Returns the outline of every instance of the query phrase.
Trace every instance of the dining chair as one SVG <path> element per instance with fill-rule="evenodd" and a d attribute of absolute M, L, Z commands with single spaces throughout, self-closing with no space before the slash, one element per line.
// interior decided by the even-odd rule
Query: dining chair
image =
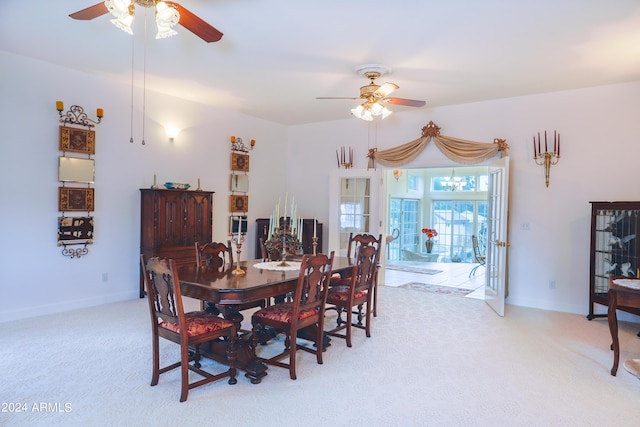
<path fill-rule="evenodd" d="M 195 243 L 197 264 L 199 268 L 213 269 L 220 272 L 231 271 L 233 268 L 233 254 L 231 241 L 227 240 L 227 245 L 217 242 Z M 202 301 L 201 309 L 217 314 L 221 312 L 225 318 L 230 318 L 230 314 L 229 307 L 206 302 Z M 233 313 L 245 310 L 264 307 L 268 304 L 266 300 L 260 300 L 255 302 L 247 303 L 234 307 Z M 236 326 L 240 332 L 249 332 L 240 329 L 240 324 L 243 319 L 239 318 L 237 319 L 231 319 L 236 322 Z"/>
<path fill-rule="evenodd" d="M 481 266 L 485 266 L 486 260 L 486 255 L 480 250 L 477 236 L 472 235 L 472 245 L 474 254 L 475 262 L 478 263 L 469 273 L 469 279 L 472 275 L 475 276 L 476 270 Z"/>
<path fill-rule="evenodd" d="M 347 257 L 350 258 L 355 252 L 358 247 L 365 245 L 372 245 L 377 249 L 378 255 L 377 259 L 379 263 L 379 257 L 382 239 L 381 233 L 377 239 L 373 235 L 367 234 L 356 234 L 350 233 L 347 251 Z M 375 281 L 373 291 L 373 307 L 372 312 L 374 317 L 377 317 L 377 296 L 378 276 L 379 264 L 378 264 L 376 268 Z M 332 286 L 337 285 L 348 285 L 350 282 L 350 277 L 347 273 L 340 276 L 332 277 L 331 284 Z"/>
<path fill-rule="evenodd" d="M 352 327 L 364 329 L 367 337 L 371 336 L 372 297 L 374 292 L 377 272 L 379 251 L 373 245 L 362 245 L 356 248 L 355 262 L 351 271 L 349 284 L 341 284 L 330 287 L 327 294 L 326 305 L 326 310 L 333 310 L 337 311 L 336 327 L 327 331 L 328 335 L 345 339 L 348 347 L 352 347 Z M 346 313 L 346 320 L 342 318 L 342 313 Z M 356 323 L 353 318 L 353 314 L 357 315 Z M 362 322 L 363 318 L 365 322 L 363 326 Z"/>
<path fill-rule="evenodd" d="M 293 301 L 278 303 L 259 310 L 252 315 L 252 338 L 251 343 L 254 354 L 261 335 L 268 328 L 272 328 L 279 333 L 285 333 L 284 350 L 268 359 L 263 359 L 263 363 L 283 368 L 288 368 L 292 380 L 296 380 L 296 353 L 299 349 L 316 355 L 317 363 L 322 364 L 324 330 L 325 301 L 333 263 L 334 251 L 329 254 L 303 255 L 295 291 Z M 315 347 L 297 344 L 297 332 L 304 328 L 315 328 Z M 288 356 L 288 363 L 280 361 Z"/>
<path fill-rule="evenodd" d="M 144 255 L 141 255 L 141 265 L 144 275 L 148 298 L 152 330 L 152 361 L 153 365 L 151 386 L 157 385 L 160 375 L 176 368 L 181 367 L 181 391 L 180 402 L 186 402 L 189 390 L 229 376 L 228 384 L 236 384 L 237 331 L 233 322 L 226 320 L 211 313 L 200 311 L 185 313 L 183 306 L 178 274 L 175 268 L 173 260 L 163 259 L 156 257 L 150 258 L 146 263 Z M 201 369 L 200 345 L 214 340 L 223 340 L 227 341 L 226 356 L 229 367 L 226 371 L 214 374 Z M 160 337 L 180 345 L 180 361 L 160 368 L 159 340 Z M 204 379 L 189 383 L 189 371 L 193 371 L 204 377 Z M 190 353 L 190 347 L 195 349 Z"/>
<path fill-rule="evenodd" d="M 205 267 L 222 271 L 229 269 L 233 267 L 233 253 L 231 243 L 228 239 L 227 245 L 222 243 L 214 242 L 201 243 L 195 242 L 196 258 L 197 267 Z"/>

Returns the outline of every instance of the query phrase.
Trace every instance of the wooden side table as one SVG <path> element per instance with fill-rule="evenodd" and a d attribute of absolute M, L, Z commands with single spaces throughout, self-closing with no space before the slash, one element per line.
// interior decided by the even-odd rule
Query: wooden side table
<path fill-rule="evenodd" d="M 618 279 L 626 279 L 619 277 L 609 277 L 608 306 L 608 321 L 612 339 L 612 349 L 614 353 L 614 359 L 613 366 L 611 370 L 611 375 L 616 376 L 619 363 L 619 348 L 618 329 L 617 316 L 616 312 L 619 307 L 632 308 L 640 308 L 640 288 L 629 287 L 614 283 Z M 634 280 L 639 285 L 640 287 L 640 280 Z"/>

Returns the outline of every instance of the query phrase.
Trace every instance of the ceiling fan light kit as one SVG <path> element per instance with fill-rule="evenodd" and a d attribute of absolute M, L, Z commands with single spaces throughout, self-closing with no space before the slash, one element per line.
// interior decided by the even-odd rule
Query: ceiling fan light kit
<path fill-rule="evenodd" d="M 356 117 L 366 121 L 372 121 L 374 117 L 379 116 L 383 119 L 389 116 L 393 112 L 385 106 L 388 104 L 402 105 L 416 107 L 421 107 L 425 105 L 424 101 L 387 97 L 400 87 L 393 83 L 385 83 L 382 85 L 375 84 L 375 80 L 380 77 L 391 72 L 391 68 L 380 64 L 365 64 L 359 66 L 354 69 L 354 73 L 364 76 L 370 80 L 370 84 L 360 87 L 360 96 L 357 98 L 350 98 L 322 97 L 316 99 L 349 99 L 364 100 L 350 112 Z"/>
<path fill-rule="evenodd" d="M 115 18 L 110 21 L 117 27 L 129 34 L 133 35 L 133 31 L 132 27 L 135 14 L 135 3 L 147 8 L 156 7 L 156 21 L 158 32 L 155 39 L 170 37 L 178 33 L 171 28 L 179 22 L 180 16 L 177 8 L 173 5 L 168 5 L 166 2 L 158 0 L 105 0 L 104 3 L 107 9 Z"/>
<path fill-rule="evenodd" d="M 208 43 L 219 41 L 224 34 L 176 2 L 157 0 L 106 0 L 69 15 L 72 19 L 83 20 L 90 20 L 109 13 L 115 17 L 110 21 L 116 26 L 129 34 L 133 34 L 133 23 L 136 5 L 146 8 L 155 8 L 156 25 L 158 30 L 156 39 L 168 37 L 178 34 L 171 28 L 177 24 L 179 24 Z"/>

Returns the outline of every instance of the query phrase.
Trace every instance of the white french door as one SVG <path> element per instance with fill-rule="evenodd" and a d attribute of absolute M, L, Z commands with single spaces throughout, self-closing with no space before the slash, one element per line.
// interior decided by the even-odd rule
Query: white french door
<path fill-rule="evenodd" d="M 507 283 L 507 249 L 509 245 L 507 236 L 508 216 L 508 192 L 509 170 L 509 158 L 505 157 L 489 165 L 489 185 L 487 231 L 487 252 L 485 281 L 485 300 L 499 316 L 504 316 L 504 307 Z"/>
<path fill-rule="evenodd" d="M 335 256 L 346 256 L 349 234 L 369 233 L 377 237 L 381 233 L 380 218 L 380 206 L 379 199 L 381 183 L 380 172 L 373 170 L 340 169 L 331 172 L 330 178 L 329 235 L 329 251 L 335 251 Z"/>

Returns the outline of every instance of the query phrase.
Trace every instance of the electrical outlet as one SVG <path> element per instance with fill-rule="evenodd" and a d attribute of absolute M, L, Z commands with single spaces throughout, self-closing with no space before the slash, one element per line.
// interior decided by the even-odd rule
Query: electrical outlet
<path fill-rule="evenodd" d="M 526 231 L 530 231 L 530 223 L 528 222 L 522 222 L 520 225 L 520 230 Z"/>
<path fill-rule="evenodd" d="M 107 282 L 108 280 L 108 273 L 104 272 L 106 273 L 102 273 L 102 282 Z"/>
<path fill-rule="evenodd" d="M 549 289 L 556 289 L 556 281 L 554 280 L 549 280 Z"/>

